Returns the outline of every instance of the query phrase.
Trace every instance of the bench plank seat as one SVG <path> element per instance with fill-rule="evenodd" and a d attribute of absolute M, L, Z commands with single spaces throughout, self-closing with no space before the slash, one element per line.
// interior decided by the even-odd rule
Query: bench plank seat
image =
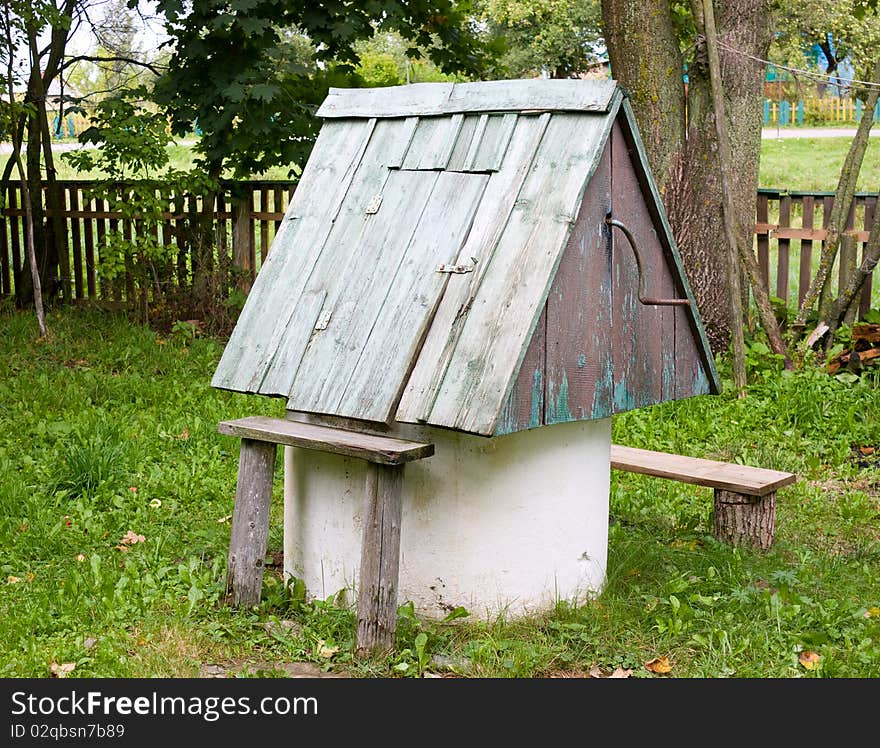
<path fill-rule="evenodd" d="M 251 416 L 235 420 L 219 422 L 218 433 L 255 440 L 318 450 L 362 459 L 369 462 L 387 465 L 400 465 L 410 461 L 425 458 L 434 455 L 434 445 L 381 436 L 282 419 L 262 416 Z"/>
<path fill-rule="evenodd" d="M 792 473 L 661 452 L 611 444 L 611 468 L 645 474 L 747 495 L 761 497 L 775 492 L 780 488 L 794 483 L 797 477 Z"/>

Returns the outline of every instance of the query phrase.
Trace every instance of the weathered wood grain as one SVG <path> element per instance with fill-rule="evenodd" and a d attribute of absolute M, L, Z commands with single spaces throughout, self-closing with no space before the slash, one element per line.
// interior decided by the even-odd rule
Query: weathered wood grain
<path fill-rule="evenodd" d="M 537 427 L 545 424 L 546 359 L 547 321 L 547 304 L 533 333 L 516 378 L 504 405 L 496 427 L 495 436 Z"/>
<path fill-rule="evenodd" d="M 397 117 L 439 115 L 466 112 L 492 112 L 534 110 L 604 112 L 609 110 L 616 88 L 616 81 L 549 80 L 520 80 L 488 81 L 473 83 L 423 83 L 398 86 L 362 89 L 330 88 L 328 95 L 317 112 L 317 116 L 325 118 L 354 117 Z"/>
<path fill-rule="evenodd" d="M 788 472 L 654 451 L 611 444 L 611 468 L 655 476 L 752 496 L 764 496 L 797 481 L 797 475 Z"/>
<path fill-rule="evenodd" d="M 530 169 L 535 154 L 546 129 L 550 115 L 519 117 L 510 147 L 511 154 L 500 171 L 491 176 L 467 239 L 455 263 L 467 263 L 477 259 L 475 272 L 467 274 L 451 276 L 406 388 L 396 415 L 397 420 L 416 422 L 427 420 L 444 377 L 470 307 L 489 266 L 522 185 Z"/>
<path fill-rule="evenodd" d="M 389 279 L 393 278 L 414 235 L 440 172 L 394 170 L 389 173 L 388 181 L 382 192 L 382 204 L 377 213 L 354 217 L 358 240 L 331 248 L 326 257 L 337 257 L 336 264 L 326 265 L 310 279 L 309 288 L 327 288 L 325 308 L 332 311 L 328 327 L 312 336 L 290 389 L 288 405 L 289 409 L 327 413 L 334 412 L 359 361 L 361 352 L 380 308 L 390 290 Z M 295 329 L 300 323 L 294 319 L 290 325 Z"/>
<path fill-rule="evenodd" d="M 404 466 L 390 466 L 371 464 L 367 467 L 361 558 L 358 585 L 358 593 L 356 654 L 361 657 L 386 654 L 393 649 L 397 622 L 397 611 L 402 503 L 402 489 Z"/>
<path fill-rule="evenodd" d="M 402 163 L 402 169 L 420 170 L 437 170 L 446 168 L 456 144 L 464 119 L 464 114 L 457 114 L 445 117 L 420 117 Z"/>
<path fill-rule="evenodd" d="M 631 105 L 625 98 L 621 103 L 619 120 L 624 137 L 630 149 L 642 192 L 646 195 L 647 206 L 652 215 L 677 285 L 683 296 L 690 300 L 689 307 L 676 307 L 676 362 L 681 360 L 678 351 L 678 340 L 684 337 L 681 332 L 687 327 L 691 334 L 687 339 L 691 341 L 700 363 L 693 377 L 693 391 L 689 394 L 721 393 L 721 384 L 699 311 L 685 273 L 683 264 L 656 184 L 652 177 L 645 149 L 638 131 Z M 684 378 L 676 372 L 676 390 Z"/>
<path fill-rule="evenodd" d="M 445 172 L 439 176 L 418 224 L 388 285 L 388 290 L 378 309 L 366 307 L 363 313 L 365 320 L 374 317 L 366 339 L 351 370 L 341 398 L 333 410 L 336 414 L 371 421 L 388 421 L 393 414 L 422 341 L 450 275 L 436 272 L 437 265 L 453 262 L 466 237 L 489 177 L 483 174 Z"/>
<path fill-rule="evenodd" d="M 547 301 L 546 374 L 546 424 L 611 416 L 612 411 L 612 346 L 613 334 L 610 238 L 605 219 L 612 206 L 612 161 L 610 144 L 607 144 L 583 198 L 575 227 L 566 247 Z"/>
<path fill-rule="evenodd" d="M 373 132 L 373 120 L 358 123 L 340 122 L 322 128 L 299 185 L 290 202 L 272 250 L 256 279 L 212 379 L 212 386 L 243 392 L 256 392 L 279 345 L 311 269 L 317 260 Z"/>
<path fill-rule="evenodd" d="M 465 160 L 477 132 L 477 128 L 480 122 L 482 122 L 485 115 L 469 114 L 464 116 L 463 122 L 446 168 L 450 170 L 459 171 L 464 171 Z"/>
<path fill-rule="evenodd" d="M 432 423 L 475 433 L 493 434 L 509 389 L 512 385 L 543 307 L 564 248 L 576 220 L 582 196 L 601 155 L 601 144 L 606 136 L 611 120 L 561 113 L 552 115 L 527 177 L 521 188 L 485 275 L 475 295 L 430 416 Z"/>
<path fill-rule="evenodd" d="M 514 113 L 508 113 L 499 115 L 490 115 L 476 150 L 466 165 L 466 169 L 474 171 L 496 171 L 500 168 L 514 129 L 518 115 Z"/>
<path fill-rule="evenodd" d="M 288 267 L 281 277 L 291 278 L 280 311 L 274 322 L 275 328 L 262 365 L 266 374 L 272 366 L 272 361 L 280 351 L 290 360 L 291 374 L 260 382 L 257 390 L 262 393 L 289 397 L 294 391 L 309 392 L 317 401 L 325 376 L 323 372 L 313 381 L 300 371 L 308 354 L 313 362 L 316 355 L 327 356 L 326 350 L 336 339 L 336 332 L 344 329 L 343 321 L 351 310 L 340 304 L 340 298 L 356 299 L 362 278 L 357 275 L 359 265 L 369 268 L 372 258 L 367 239 L 368 227 L 396 210 L 388 204 L 384 191 L 385 184 L 390 175 L 402 173 L 388 169 L 387 162 L 398 159 L 405 144 L 401 136 L 407 126 L 405 120 L 386 120 L 378 123 L 353 175 L 336 214 L 323 226 L 315 225 L 318 235 L 313 245 L 299 245 L 302 255 L 297 265 Z M 316 330 L 305 349 L 296 348 L 304 326 L 312 330 L 315 322 L 311 305 L 303 303 L 304 293 L 326 293 L 323 311 L 331 314 L 330 329 Z M 377 213 L 367 213 L 378 194 L 383 196 Z M 425 179 L 436 179 L 436 172 L 405 172 L 421 174 Z M 288 239 L 281 239 L 281 247 L 287 247 Z M 298 361 L 294 353 L 303 353 Z M 284 382 L 284 388 L 273 386 Z M 267 264 L 275 253 L 272 249 Z M 417 201 L 426 197 L 418 194 Z M 280 243 L 276 236 L 275 247 Z"/>
<path fill-rule="evenodd" d="M 237 485 L 228 558 L 226 585 L 227 598 L 233 606 L 252 606 L 259 605 L 269 530 L 269 514 L 276 453 L 276 444 L 244 438 L 241 442 Z"/>
<path fill-rule="evenodd" d="M 523 182 L 527 175 L 550 118 L 549 114 L 519 118 L 510 147 L 511 154 L 500 171 L 491 176 L 467 240 L 455 263 L 477 262 L 473 273 L 450 277 L 436 314 L 406 387 L 396 415 L 397 420 L 416 422 L 427 420 L 444 377 L 474 297 L 489 267 Z"/>
<path fill-rule="evenodd" d="M 86 290 L 84 286 L 83 265 L 80 223 L 80 219 L 76 218 L 70 218 L 70 240 L 73 257 L 74 289 L 76 299 L 84 299 Z M 69 206 L 71 214 L 79 211 L 79 205 L 78 188 L 74 187 L 68 188 L 69 196 Z"/>
<path fill-rule="evenodd" d="M 787 302 L 788 298 L 789 260 L 790 246 L 790 240 L 786 238 L 779 238 L 777 244 L 777 265 L 776 296 Z M 789 224 L 791 217 L 791 197 L 787 195 L 781 198 L 779 208 L 780 224 Z"/>
<path fill-rule="evenodd" d="M 282 444 L 338 454 L 387 465 L 399 465 L 408 461 L 426 458 L 434 454 L 434 445 L 305 423 L 296 421 L 259 416 L 253 416 L 218 423 L 218 433 L 274 444 Z"/>
<path fill-rule="evenodd" d="M 800 244 L 799 265 L 798 308 L 807 293 L 812 277 L 812 257 L 813 241 L 801 240 Z M 815 197 L 807 196 L 802 199 L 802 227 L 808 230 L 813 228 L 814 220 Z M 766 203 L 767 195 L 759 195 L 759 205 L 762 198 Z M 765 242 L 769 241 L 765 238 Z"/>
<path fill-rule="evenodd" d="M 624 233 L 616 229 L 612 231 L 612 343 L 614 378 L 614 413 L 662 402 L 664 379 L 674 382 L 674 374 L 664 373 L 663 347 L 674 347 L 674 311 L 669 307 L 642 304 L 637 296 L 642 281 L 649 296 L 671 298 L 674 287 L 664 250 L 659 238 L 655 222 L 640 184 L 633 157 L 633 151 L 625 139 L 620 124 L 616 123 L 612 131 L 612 215 L 623 221 L 635 238 L 641 259 L 644 279 L 640 278 L 635 252 Z"/>

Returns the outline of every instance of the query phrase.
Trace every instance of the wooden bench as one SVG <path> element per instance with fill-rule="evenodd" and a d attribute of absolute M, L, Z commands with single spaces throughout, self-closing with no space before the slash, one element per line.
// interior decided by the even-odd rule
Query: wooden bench
<path fill-rule="evenodd" d="M 763 549 L 769 548 L 775 536 L 775 496 L 778 489 L 791 484 L 797 479 L 796 474 L 761 468 L 611 444 L 611 468 L 659 477 L 714 488 L 714 537 L 735 545 L 746 544 Z"/>
<path fill-rule="evenodd" d="M 367 462 L 363 538 L 360 563 L 357 638 L 357 653 L 363 655 L 388 652 L 393 648 L 397 617 L 402 482 L 405 463 L 434 455 L 434 445 L 275 418 L 255 416 L 218 423 L 219 433 L 241 437 L 239 466 L 228 559 L 226 586 L 227 600 L 234 606 L 259 604 L 269 529 L 269 513 L 277 444 L 294 446 L 358 458 Z"/>

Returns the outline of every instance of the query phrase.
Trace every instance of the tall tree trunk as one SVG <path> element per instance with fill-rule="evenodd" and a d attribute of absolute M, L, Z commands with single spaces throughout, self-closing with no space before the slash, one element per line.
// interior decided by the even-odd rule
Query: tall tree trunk
<path fill-rule="evenodd" d="M 653 176 L 662 198 L 670 181 L 677 179 L 678 164 L 686 137 L 686 100 L 682 77 L 683 63 L 668 0 L 602 0 L 604 35 L 611 62 L 611 74 L 630 95 L 638 127 L 646 149 Z"/>
<path fill-rule="evenodd" d="M 668 0 L 603 0 L 603 20 L 613 76 L 633 95 L 633 105 L 655 177 L 662 188 L 661 194 L 713 351 L 718 352 L 727 348 L 730 334 L 729 300 L 725 268 L 725 246 L 719 161 L 708 67 L 704 56 L 689 66 L 686 103 L 682 60 Z M 752 241 L 762 119 L 763 67 L 726 49 L 730 47 L 760 58 L 767 57 L 772 29 L 770 0 L 720 0 L 716 5 L 717 32 L 726 45 L 720 48 L 721 83 L 724 91 L 732 162 L 738 166 L 731 175 L 732 221 L 738 239 L 750 247 Z"/>

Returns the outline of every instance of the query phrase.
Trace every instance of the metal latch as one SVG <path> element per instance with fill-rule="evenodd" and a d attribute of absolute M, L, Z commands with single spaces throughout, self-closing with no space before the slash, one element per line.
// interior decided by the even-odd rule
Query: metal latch
<path fill-rule="evenodd" d="M 436 272 L 440 273 L 461 274 L 472 273 L 475 269 L 477 259 L 472 257 L 472 264 L 441 264 L 436 267 Z"/>

